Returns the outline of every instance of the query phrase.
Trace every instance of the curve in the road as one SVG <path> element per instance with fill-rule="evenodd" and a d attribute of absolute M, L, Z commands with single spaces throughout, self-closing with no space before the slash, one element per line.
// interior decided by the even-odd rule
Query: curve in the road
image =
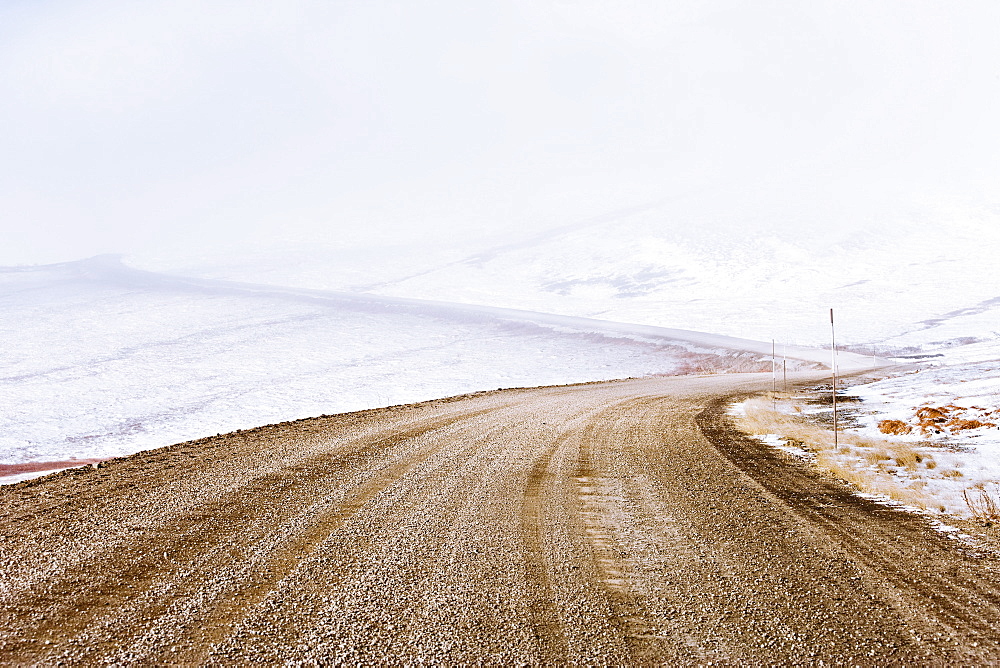
<path fill-rule="evenodd" d="M 0 489 L 0 661 L 7 664 L 95 663 L 231 663 L 291 661 L 553 663 L 688 663 L 723 662 L 980 663 L 1000 660 L 1000 588 L 996 555 L 946 539 L 924 519 L 875 504 L 733 430 L 725 411 L 728 398 L 770 388 L 769 375 L 640 380 L 511 391 L 287 423 L 187 443 Z"/>

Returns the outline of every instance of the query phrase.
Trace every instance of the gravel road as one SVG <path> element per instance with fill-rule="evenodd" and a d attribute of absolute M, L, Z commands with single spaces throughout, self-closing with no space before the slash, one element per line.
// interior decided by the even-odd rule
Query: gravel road
<path fill-rule="evenodd" d="M 1000 561 L 992 551 L 947 538 L 924 519 L 870 502 L 730 429 L 725 413 L 727 398 L 770 388 L 770 374 L 633 380 L 566 387 L 500 391 L 409 406 L 302 420 L 185 443 L 0 489 L 0 664 L 15 664 L 449 663 L 707 664 L 714 663 L 969 664 L 1000 662 Z"/>

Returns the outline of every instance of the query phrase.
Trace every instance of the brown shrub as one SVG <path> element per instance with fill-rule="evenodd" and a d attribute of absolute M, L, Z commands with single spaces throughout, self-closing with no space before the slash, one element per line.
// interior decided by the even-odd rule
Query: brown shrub
<path fill-rule="evenodd" d="M 900 435 L 910 434 L 912 430 L 912 427 L 906 423 L 900 420 L 895 420 L 887 419 L 879 422 L 878 427 L 881 433 L 885 434 Z"/>
<path fill-rule="evenodd" d="M 938 408 L 928 406 L 920 408 L 916 412 L 916 417 L 919 418 L 922 424 L 926 422 L 929 423 L 942 422 L 946 420 L 948 409 L 945 407 Z"/>
<path fill-rule="evenodd" d="M 939 434 L 944 433 L 943 425 L 948 419 L 948 414 L 952 407 L 945 406 L 937 407 L 926 406 L 916 410 L 916 415 L 919 420 L 919 427 L 922 435 Z"/>
<path fill-rule="evenodd" d="M 983 427 L 995 427 L 995 423 L 985 423 L 975 419 L 969 420 L 964 420 L 957 418 L 955 418 L 947 422 L 945 426 L 949 427 L 952 432 L 955 432 L 963 430 L 975 429 Z"/>

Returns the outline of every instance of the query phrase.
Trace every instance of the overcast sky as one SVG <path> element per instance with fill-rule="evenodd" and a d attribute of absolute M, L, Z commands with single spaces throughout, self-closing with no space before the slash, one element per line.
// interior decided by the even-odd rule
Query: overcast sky
<path fill-rule="evenodd" d="M 661 0 L 399 1 L 29 1 L 6 0 L 0 7 L 0 264 L 51 262 L 170 244 L 215 244 L 242 239 L 352 240 L 372 244 L 421 238 L 424 243 L 518 233 L 645 202 L 687 195 L 716 201 L 732 188 L 758 188 L 798 204 L 827 183 L 859 202 L 915 196 L 996 206 L 1000 189 L 1000 2 L 988 1 L 674 1 Z M 743 225 L 736 207 L 723 224 Z"/>

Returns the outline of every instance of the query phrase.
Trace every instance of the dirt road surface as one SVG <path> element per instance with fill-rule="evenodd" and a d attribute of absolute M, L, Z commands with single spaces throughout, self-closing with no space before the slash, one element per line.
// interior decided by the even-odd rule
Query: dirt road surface
<path fill-rule="evenodd" d="M 0 664 L 76 664 L 414 663 L 763 664 L 978 664 L 1000 661 L 1000 563 L 992 552 L 945 537 L 925 519 L 874 504 L 731 430 L 725 414 L 726 398 L 771 387 L 769 375 L 652 379 L 489 393 L 460 399 L 298 421 L 187 443 L 0 489 Z"/>

